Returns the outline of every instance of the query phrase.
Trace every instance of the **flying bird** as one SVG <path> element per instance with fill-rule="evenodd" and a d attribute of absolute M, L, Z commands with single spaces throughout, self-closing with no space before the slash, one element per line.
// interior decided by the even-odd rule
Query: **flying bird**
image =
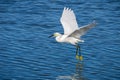
<path fill-rule="evenodd" d="M 94 20 L 92 23 L 91 23 L 87 25 L 80 27 L 79 28 L 76 20 L 76 17 L 73 10 L 69 8 L 64 7 L 64 9 L 62 15 L 60 19 L 60 21 L 62 25 L 64 30 L 64 34 L 59 34 L 61 33 L 56 32 L 50 36 L 48 37 L 50 37 L 54 36 L 57 42 L 62 42 L 69 43 L 76 46 L 76 58 L 82 60 L 82 56 L 80 52 L 80 47 L 78 43 L 80 42 L 84 42 L 85 41 L 81 39 L 81 35 L 82 36 L 90 29 L 94 27 L 95 27 L 96 23 Z M 78 52 L 80 54 L 78 57 Z"/>

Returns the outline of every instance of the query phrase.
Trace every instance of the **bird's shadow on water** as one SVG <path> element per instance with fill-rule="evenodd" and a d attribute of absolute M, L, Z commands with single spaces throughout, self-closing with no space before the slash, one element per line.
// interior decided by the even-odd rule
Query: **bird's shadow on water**
<path fill-rule="evenodd" d="M 61 75 L 56 78 L 56 80 L 87 80 L 87 78 L 85 78 L 83 74 L 84 70 L 84 62 L 78 61 L 75 66 L 76 66 L 75 71 L 76 72 L 72 74 L 74 75 L 65 76 L 67 75 Z"/>

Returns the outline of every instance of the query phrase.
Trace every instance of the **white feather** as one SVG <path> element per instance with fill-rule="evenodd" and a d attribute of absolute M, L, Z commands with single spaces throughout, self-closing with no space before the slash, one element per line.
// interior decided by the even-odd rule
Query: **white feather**
<path fill-rule="evenodd" d="M 65 7 L 63 11 L 62 16 L 60 20 L 64 30 L 64 34 L 67 35 L 69 35 L 73 32 L 78 29 L 78 26 L 75 15 L 73 11 L 73 10 L 70 9 Z"/>

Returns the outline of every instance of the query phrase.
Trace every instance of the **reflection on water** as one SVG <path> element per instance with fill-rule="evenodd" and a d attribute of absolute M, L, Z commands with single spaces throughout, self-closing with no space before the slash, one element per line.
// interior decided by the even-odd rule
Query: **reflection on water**
<path fill-rule="evenodd" d="M 82 73 L 83 73 L 83 69 L 84 67 L 83 62 L 78 62 L 76 65 L 76 72 L 74 76 L 72 77 L 76 79 L 72 79 L 75 80 L 84 80 L 84 77 Z"/>
<path fill-rule="evenodd" d="M 76 63 L 76 67 L 75 72 L 73 75 L 67 76 L 59 76 L 55 79 L 58 80 L 85 80 L 85 78 L 83 74 L 84 70 L 84 67 L 83 62 L 79 61 Z"/>

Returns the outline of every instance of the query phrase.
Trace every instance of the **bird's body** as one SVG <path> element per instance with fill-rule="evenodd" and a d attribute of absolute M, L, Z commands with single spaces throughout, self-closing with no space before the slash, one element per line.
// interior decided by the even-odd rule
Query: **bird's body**
<path fill-rule="evenodd" d="M 58 42 L 62 42 L 69 43 L 73 45 L 78 45 L 79 42 L 83 42 L 85 41 L 80 39 L 80 37 L 83 35 L 90 29 L 96 25 L 95 21 L 94 21 L 91 23 L 87 25 L 80 27 L 78 27 L 78 26 L 75 15 L 73 11 L 73 10 L 70 9 L 65 7 L 63 11 L 62 16 L 61 15 L 60 21 L 62 25 L 64 30 L 64 34 L 61 34 L 57 32 L 52 35 L 56 37 L 56 41 Z M 77 47 L 77 51 L 78 53 L 78 48 L 80 47 Z"/>
<path fill-rule="evenodd" d="M 57 42 L 64 42 L 69 43 L 75 45 L 79 42 L 83 42 L 85 41 L 72 37 L 67 37 L 70 35 L 63 35 L 61 34 L 55 38 Z"/>

